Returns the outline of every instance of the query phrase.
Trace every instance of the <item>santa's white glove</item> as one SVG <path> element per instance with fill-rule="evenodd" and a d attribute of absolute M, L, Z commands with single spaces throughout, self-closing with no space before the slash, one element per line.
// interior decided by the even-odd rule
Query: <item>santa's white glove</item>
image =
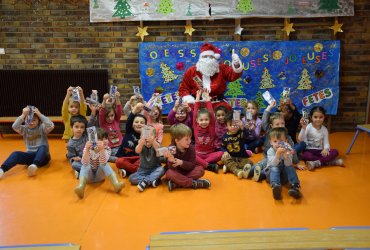
<path fill-rule="evenodd" d="M 243 68 L 243 66 L 239 56 L 237 55 L 239 54 L 236 54 L 234 49 L 232 49 L 232 67 L 234 71 L 234 72 L 238 73 L 242 72 Z"/>

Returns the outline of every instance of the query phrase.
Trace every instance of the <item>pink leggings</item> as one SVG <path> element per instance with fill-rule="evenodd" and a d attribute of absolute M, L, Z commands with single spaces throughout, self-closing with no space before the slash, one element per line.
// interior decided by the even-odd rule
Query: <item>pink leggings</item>
<path fill-rule="evenodd" d="M 196 163 L 200 165 L 204 168 L 206 168 L 207 167 L 209 163 L 216 163 L 221 160 L 223 153 L 222 151 L 217 151 L 215 152 L 214 152 L 206 154 L 202 154 L 196 153 Z"/>

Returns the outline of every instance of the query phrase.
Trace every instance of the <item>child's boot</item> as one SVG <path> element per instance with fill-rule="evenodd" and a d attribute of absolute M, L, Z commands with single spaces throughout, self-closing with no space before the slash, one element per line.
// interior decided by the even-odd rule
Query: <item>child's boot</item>
<path fill-rule="evenodd" d="M 114 187 L 114 191 L 117 193 L 119 193 L 125 185 L 124 182 L 119 182 L 115 173 L 113 171 L 112 174 L 109 176 L 108 177 L 111 182 L 112 183 Z"/>
<path fill-rule="evenodd" d="M 309 170 L 311 171 L 315 170 L 313 169 L 321 166 L 321 162 L 318 160 L 314 161 L 306 161 L 306 165 Z"/>
<path fill-rule="evenodd" d="M 276 200 L 281 200 L 281 196 L 282 186 L 279 184 L 276 183 L 272 184 L 273 199 L 274 198 Z"/>
<path fill-rule="evenodd" d="M 0 179 L 3 177 L 4 173 L 3 169 L 0 168 Z"/>
<path fill-rule="evenodd" d="M 217 164 L 215 163 L 208 163 L 207 168 L 207 170 L 211 171 L 215 173 L 218 173 L 218 168 L 219 168 Z"/>
<path fill-rule="evenodd" d="M 257 182 L 259 182 L 261 178 L 261 170 L 262 172 L 261 167 L 262 166 L 256 165 L 254 169 L 253 180 Z"/>
<path fill-rule="evenodd" d="M 168 190 L 171 191 L 177 187 L 175 183 L 173 181 L 169 180 L 168 183 Z"/>
<path fill-rule="evenodd" d="M 290 186 L 290 190 L 289 188 L 288 194 L 294 198 L 297 199 L 301 198 L 302 195 L 301 194 L 299 188 L 300 190 L 300 186 L 297 182 L 296 184 L 291 184 Z"/>
<path fill-rule="evenodd" d="M 84 191 L 86 186 L 87 178 L 84 176 L 80 176 L 79 180 L 79 184 L 75 189 L 74 191 L 81 200 L 84 196 Z"/>
<path fill-rule="evenodd" d="M 210 181 L 206 179 L 200 179 L 196 180 L 193 180 L 192 182 L 192 186 L 194 189 L 201 188 L 209 188 L 211 185 Z"/>

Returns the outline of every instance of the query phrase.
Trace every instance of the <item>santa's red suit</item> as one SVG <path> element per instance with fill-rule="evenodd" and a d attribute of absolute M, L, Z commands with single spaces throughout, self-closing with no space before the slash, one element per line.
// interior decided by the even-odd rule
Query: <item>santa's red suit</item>
<path fill-rule="evenodd" d="M 232 58 L 232 67 L 225 64 L 218 63 L 218 69 L 213 75 L 209 76 L 201 72 L 201 66 L 199 66 L 199 62 L 195 65 L 186 70 L 181 83 L 179 87 L 179 96 L 185 101 L 191 104 L 194 103 L 197 90 L 201 88 L 209 89 L 210 93 L 210 96 L 214 102 L 213 103 L 214 108 L 220 105 L 223 105 L 227 107 L 231 110 L 231 106 L 224 101 L 224 94 L 226 90 L 226 82 L 231 82 L 236 80 L 242 76 L 243 66 L 237 54 L 233 53 Z M 209 56 L 215 60 L 219 59 L 220 55 L 218 54 L 219 50 L 212 44 L 204 43 L 201 48 L 200 58 L 209 57 Z M 200 79 L 201 83 L 198 83 Z"/>

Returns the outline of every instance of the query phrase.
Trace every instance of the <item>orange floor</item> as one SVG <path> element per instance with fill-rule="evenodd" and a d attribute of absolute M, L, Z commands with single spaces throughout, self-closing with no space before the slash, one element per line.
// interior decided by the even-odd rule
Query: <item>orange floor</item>
<path fill-rule="evenodd" d="M 85 199 L 79 200 L 72 191 L 77 182 L 65 157 L 65 143 L 56 136 L 50 138 L 51 153 L 53 158 L 49 167 L 40 169 L 38 175 L 33 178 L 27 177 L 25 167 L 18 166 L 7 172 L 0 182 L 0 246 L 25 244 L 68 243 L 80 244 L 83 250 L 104 249 L 145 249 L 151 235 L 171 231 L 216 230 L 288 227 L 305 227 L 313 229 L 323 229 L 335 226 L 370 226 L 370 168 L 369 164 L 370 144 L 370 137 L 361 132 L 349 156 L 345 157 L 345 152 L 355 133 L 332 133 L 330 137 L 331 144 L 338 149 L 345 160 L 346 167 L 331 167 L 319 169 L 313 172 L 305 171 L 299 172 L 304 197 L 298 202 L 287 196 L 287 190 L 283 189 L 283 201 L 274 201 L 269 187 L 266 182 L 259 183 L 249 180 L 238 180 L 235 176 L 207 172 L 205 176 L 211 180 L 212 186 L 210 190 L 177 190 L 170 193 L 165 185 L 139 193 L 136 186 L 132 186 L 125 180 L 126 186 L 120 195 L 113 192 L 112 187 L 108 181 L 100 184 L 87 186 Z M 14 149 L 24 149 L 23 143 L 19 137 L 8 135 L 0 139 L 0 159 L 1 163 Z M 258 161 L 261 157 L 261 153 L 251 158 Z"/>

